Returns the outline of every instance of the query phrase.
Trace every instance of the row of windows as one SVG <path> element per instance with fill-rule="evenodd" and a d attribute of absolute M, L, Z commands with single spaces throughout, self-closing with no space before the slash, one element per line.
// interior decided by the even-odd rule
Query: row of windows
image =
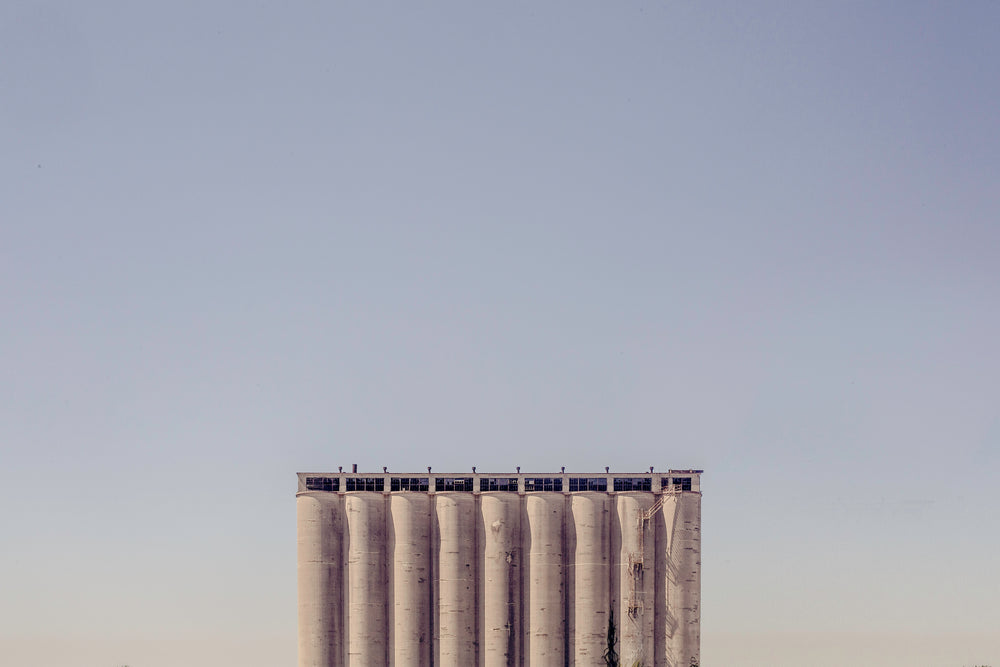
<path fill-rule="evenodd" d="M 435 491 L 462 491 L 473 492 L 473 478 L 442 478 L 440 477 L 435 479 Z"/>
<path fill-rule="evenodd" d="M 391 491 L 418 491 L 425 492 L 429 490 L 429 482 L 428 478 L 403 478 L 393 477 L 390 481 L 390 485 Z"/>
<path fill-rule="evenodd" d="M 524 483 L 524 489 L 526 492 L 537 491 L 563 491 L 562 478 L 525 478 Z"/>
<path fill-rule="evenodd" d="M 503 491 L 518 492 L 518 478 L 480 478 L 480 491 Z"/>
<path fill-rule="evenodd" d="M 569 478 L 569 492 L 586 491 L 607 491 L 607 478 Z"/>
<path fill-rule="evenodd" d="M 648 477 L 642 478 L 614 478 L 614 491 L 651 491 L 652 479 Z"/>
<path fill-rule="evenodd" d="M 326 491 L 339 491 L 340 482 L 339 478 L 317 477 L 306 477 L 306 487 L 311 490 Z"/>
<path fill-rule="evenodd" d="M 672 483 L 674 490 L 687 491 L 692 491 L 692 479 L 688 477 L 679 478 L 677 477 L 672 478 Z M 663 477 L 661 480 L 661 488 L 665 490 L 669 489 L 671 486 L 671 478 Z"/>
<path fill-rule="evenodd" d="M 429 478 L 406 478 L 392 477 L 390 483 L 390 491 L 408 491 L 427 492 L 429 488 Z M 348 477 L 345 481 L 346 491 L 384 491 L 384 477 L 358 478 Z M 592 491 L 607 491 L 607 478 L 569 478 L 569 492 Z M 524 478 L 524 488 L 526 492 L 563 490 L 562 478 Z M 473 491 L 473 478 L 435 478 L 435 491 Z M 480 478 L 480 491 L 518 491 L 518 478 Z M 614 478 L 613 491 L 651 491 L 651 477 L 639 478 Z M 340 491 L 340 478 L 306 477 L 306 489 L 322 491 Z M 662 490 L 692 491 L 692 477 L 660 477 Z"/>
<path fill-rule="evenodd" d="M 350 477 L 346 479 L 346 491 L 378 491 L 380 492 L 384 490 L 384 478 L 380 477 L 372 478 L 354 478 Z"/>

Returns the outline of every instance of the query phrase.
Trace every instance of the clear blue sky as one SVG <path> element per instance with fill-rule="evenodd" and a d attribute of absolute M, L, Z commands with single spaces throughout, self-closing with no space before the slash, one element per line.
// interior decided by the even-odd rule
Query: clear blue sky
<path fill-rule="evenodd" d="M 34 2 L 6 0 L 0 12 L 0 663 L 23 667 L 291 666 L 295 659 L 294 473 L 357 463 L 368 469 L 589 469 L 704 468 L 703 662 L 724 667 L 859 665 L 941 667 L 1000 662 L 1000 189 L 1000 4 L 993 2 L 610 3 Z"/>

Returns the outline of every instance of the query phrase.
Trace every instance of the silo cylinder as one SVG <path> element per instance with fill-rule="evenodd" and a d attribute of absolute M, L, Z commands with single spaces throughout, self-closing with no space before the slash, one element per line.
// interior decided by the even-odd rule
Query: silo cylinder
<path fill-rule="evenodd" d="M 688 666 L 694 661 L 700 662 L 700 529 L 701 495 L 697 491 L 666 495 L 662 515 L 657 522 L 657 573 L 656 594 L 657 598 L 656 637 L 662 646 L 657 646 L 656 667 Z"/>
<path fill-rule="evenodd" d="M 669 650 L 675 664 L 690 665 L 692 660 L 700 664 L 700 551 L 701 494 L 696 492 L 682 492 L 678 497 L 673 539 L 669 552 L 673 575 L 671 604 L 676 617 L 676 629 L 671 639 Z"/>
<path fill-rule="evenodd" d="M 436 634 L 438 659 L 434 664 L 442 667 L 469 667 L 476 664 L 476 588 L 475 502 L 472 493 L 454 492 L 436 493 L 434 499 L 438 538 L 437 589 L 438 625 Z"/>
<path fill-rule="evenodd" d="M 342 607 L 343 581 L 343 548 L 342 539 L 344 524 L 343 504 L 339 496 L 333 493 L 320 491 L 299 494 L 297 498 L 298 572 L 298 667 L 338 667 L 344 663 L 344 632 Z"/>
<path fill-rule="evenodd" d="M 563 665 L 565 659 L 563 558 L 562 527 L 566 502 L 562 493 L 550 492 L 527 493 L 525 501 L 525 513 L 528 525 L 528 543 L 525 568 L 527 587 L 525 603 L 527 620 L 526 643 L 526 665 Z"/>
<path fill-rule="evenodd" d="M 348 627 L 348 667 L 383 667 L 387 664 L 386 579 L 384 548 L 386 543 L 385 498 L 380 492 L 350 492 L 344 497 L 348 529 L 347 593 Z"/>
<path fill-rule="evenodd" d="M 520 497 L 514 492 L 487 492 L 480 495 L 481 526 L 480 531 L 481 539 L 483 594 L 481 604 L 481 643 L 483 654 L 482 667 L 512 667 L 519 665 L 520 609 L 520 559 L 521 516 Z"/>
<path fill-rule="evenodd" d="M 653 638 L 654 618 L 655 530 L 651 519 L 645 520 L 656 498 L 653 494 L 645 492 L 624 492 L 617 495 L 616 502 L 621 534 L 621 547 L 619 557 L 620 596 L 616 619 L 619 628 L 621 664 L 627 665 L 652 663 L 654 654 Z"/>
<path fill-rule="evenodd" d="M 676 664 L 672 646 L 677 628 L 677 619 L 672 604 L 675 593 L 675 572 L 670 568 L 675 567 L 670 558 L 670 549 L 674 539 L 674 528 L 677 506 L 677 496 L 672 494 L 664 494 L 662 509 L 652 518 L 655 525 L 656 560 L 655 565 L 655 631 L 654 635 L 655 649 L 654 667 L 671 667 Z"/>
<path fill-rule="evenodd" d="M 391 565 L 388 569 L 390 578 L 389 582 L 391 623 L 390 642 L 390 654 L 396 667 L 427 667 L 430 663 L 430 497 L 424 493 L 397 492 L 390 495 L 390 512 L 389 516 Z"/>
<path fill-rule="evenodd" d="M 610 571 L 609 498 L 606 493 L 583 492 L 571 494 L 572 530 L 567 529 L 567 545 L 572 571 L 567 573 L 567 583 L 572 582 L 572 600 L 569 605 L 570 665 L 582 667 L 602 664 L 606 643 L 610 605 Z"/>

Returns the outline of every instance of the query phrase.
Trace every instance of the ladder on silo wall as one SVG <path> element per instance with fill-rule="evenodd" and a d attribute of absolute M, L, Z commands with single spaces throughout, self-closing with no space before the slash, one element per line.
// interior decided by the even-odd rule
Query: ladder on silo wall
<path fill-rule="evenodd" d="M 637 550 L 629 553 L 628 561 L 631 580 L 627 602 L 627 621 L 635 627 L 639 636 L 644 635 L 643 620 L 645 611 L 644 588 L 644 574 L 645 532 L 651 520 L 663 507 L 665 499 L 665 494 L 660 494 L 649 508 L 638 513 L 636 524 L 637 535 L 636 546 Z M 640 642 L 635 648 L 637 653 L 628 657 L 628 664 L 635 662 L 639 664 L 645 664 L 645 642 Z"/>
<path fill-rule="evenodd" d="M 644 601 L 641 593 L 644 562 L 644 538 L 647 527 L 651 519 L 662 509 L 664 502 L 664 496 L 660 495 L 649 509 L 641 512 L 637 518 L 637 544 L 638 550 L 629 554 L 629 569 L 632 575 L 631 589 L 628 601 L 628 615 L 634 618 L 644 612 Z"/>

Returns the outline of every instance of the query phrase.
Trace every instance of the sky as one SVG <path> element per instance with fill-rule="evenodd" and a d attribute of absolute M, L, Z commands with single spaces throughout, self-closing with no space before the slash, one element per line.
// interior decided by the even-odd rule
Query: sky
<path fill-rule="evenodd" d="M 296 659 L 294 474 L 358 464 L 362 470 L 594 470 L 703 468 L 703 664 L 731 667 L 957 667 L 1000 663 L 1000 353 L 1000 4 L 993 2 L 315 2 L 74 2 L 7 0 L 0 4 L 0 510 L 0 663 L 25 667 L 292 666 Z"/>

